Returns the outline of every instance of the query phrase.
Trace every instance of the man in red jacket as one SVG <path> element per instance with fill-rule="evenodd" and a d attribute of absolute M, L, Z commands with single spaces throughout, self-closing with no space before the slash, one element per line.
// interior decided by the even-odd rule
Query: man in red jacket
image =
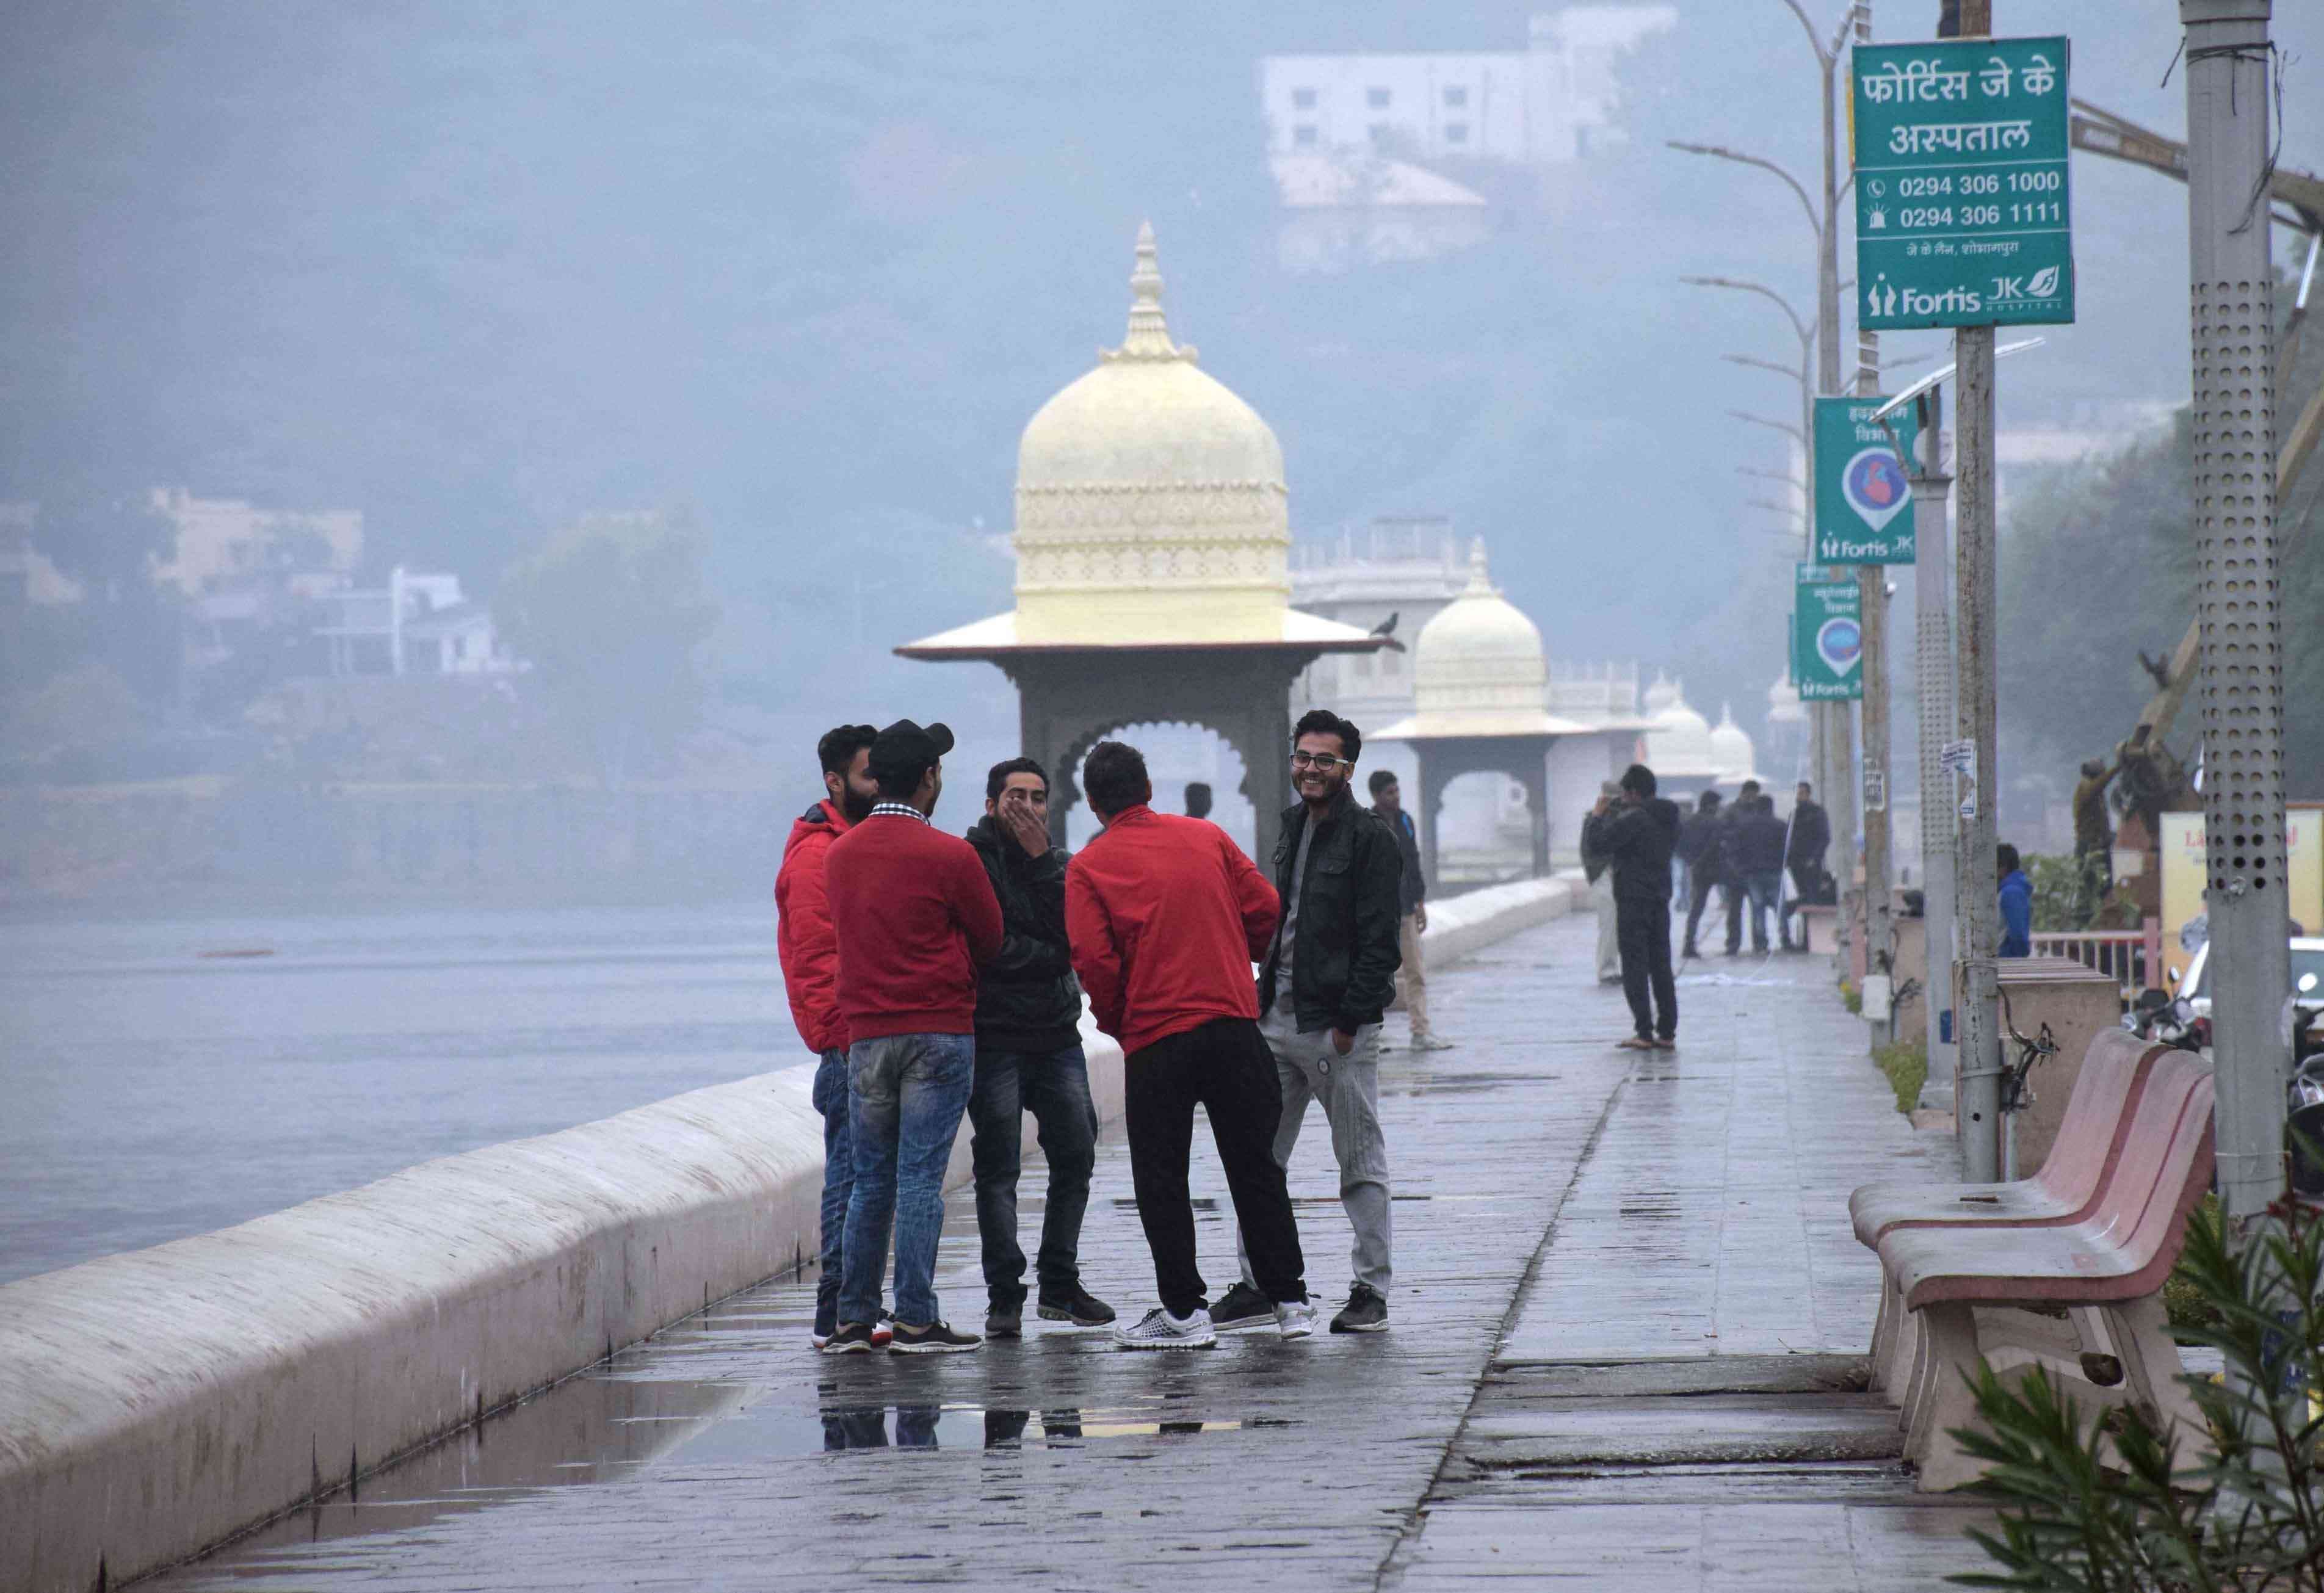
<path fill-rule="evenodd" d="M 1155 1259 L 1161 1305 L 1116 1336 L 1126 1348 L 1202 1348 L 1216 1343 L 1197 1254 L 1187 1180 L 1194 1106 L 1205 1107 L 1258 1285 L 1273 1303 L 1284 1338 L 1313 1332 L 1316 1315 L 1306 1297 L 1301 1249 L 1284 1173 L 1271 1148 L 1284 1110 L 1273 1059 L 1260 1031 L 1251 962 L 1269 947 L 1280 909 L 1277 892 L 1224 832 L 1208 822 L 1154 813 L 1143 756 L 1127 744 L 1105 741 L 1090 752 L 1082 787 L 1105 830 L 1068 865 L 1065 916 L 1074 963 L 1100 1027 L 1124 1047 L 1127 1129 L 1139 1217 Z"/>
<path fill-rule="evenodd" d="M 948 728 L 903 720 L 881 730 L 870 747 L 868 769 L 881 796 L 867 816 L 831 844 L 826 883 L 839 955 L 837 1004 L 849 1035 L 850 1134 L 855 1176 L 844 1233 L 839 1324 L 825 1352 L 868 1351 L 872 1346 L 891 1224 L 896 1242 L 894 1354 L 943 1353 L 976 1349 L 981 1339 L 952 1329 L 939 1315 L 932 1277 L 943 1217 L 942 1180 L 973 1086 L 977 968 L 1001 950 L 1003 916 L 982 864 L 968 842 L 936 830 L 928 820 L 942 789 L 942 758 L 954 744 Z"/>
<path fill-rule="evenodd" d="M 831 844 L 840 834 L 869 815 L 878 796 L 868 770 L 869 750 L 877 732 L 869 723 L 837 726 L 821 738 L 816 749 L 827 796 L 794 822 L 774 889 L 779 913 L 778 948 L 786 991 L 798 1034 L 820 1059 L 812 1091 L 812 1103 L 825 1121 L 825 1164 L 820 1228 L 820 1267 L 812 1342 L 821 1349 L 835 1332 L 842 1271 L 843 1231 L 854 1175 L 848 1130 L 847 1032 L 837 1005 L 838 950 L 827 898 L 825 868 Z"/>

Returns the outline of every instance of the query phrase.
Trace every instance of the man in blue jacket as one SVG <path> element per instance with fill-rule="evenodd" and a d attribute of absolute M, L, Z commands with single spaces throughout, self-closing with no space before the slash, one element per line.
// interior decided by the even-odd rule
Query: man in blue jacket
<path fill-rule="evenodd" d="M 2000 957 L 2024 957 L 2031 955 L 2032 885 L 2022 868 L 2018 850 L 2006 842 L 1997 846 L 1997 872 L 1999 879 L 1998 894 L 2002 932 L 1997 953 Z"/>

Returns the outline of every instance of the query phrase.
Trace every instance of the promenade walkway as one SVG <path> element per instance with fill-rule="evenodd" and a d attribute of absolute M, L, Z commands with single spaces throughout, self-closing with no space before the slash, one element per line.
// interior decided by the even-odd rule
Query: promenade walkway
<path fill-rule="evenodd" d="M 1845 1191 L 1873 1176 L 1945 1176 L 1950 1142 L 1912 1133 L 1863 1054 L 1863 1029 L 1833 999 L 1821 960 L 1711 961 L 1682 982 L 1682 1051 L 1635 1057 L 1609 1047 L 1628 1027 L 1619 995 L 1590 983 L 1591 924 L 1573 918 L 1521 935 L 1434 981 L 1432 1005 L 1457 1049 L 1423 1057 L 1391 1052 L 1382 1079 L 1397 1220 L 1392 1331 L 1373 1337 L 1236 1335 L 1211 1353 L 1126 1354 L 1102 1334 L 1028 1321 L 1028 1339 L 950 1358 L 819 1358 L 807 1347 L 812 1279 L 781 1281 L 733 1298 L 338 1499 L 152 1586 L 383 1588 L 820 1588 L 902 1583 L 1115 1590 L 1198 1585 L 1414 1589 L 1526 1578 L 1592 1588 L 1923 1588 L 1981 1559 L 1960 1534 L 1977 1507 L 1918 1499 L 1896 1463 L 1894 1417 L 1858 1388 L 1875 1300 L 1875 1267 L 1847 1233 Z M 1151 1278 L 1118 1134 L 1102 1146 L 1084 1247 L 1086 1282 L 1130 1315 L 1151 1303 Z M 1292 1165 L 1312 1287 L 1334 1304 L 1346 1289 L 1348 1236 L 1319 1117 Z M 972 1210 L 956 1194 L 938 1272 L 946 1312 L 964 1325 L 982 1321 Z M 1215 1291 L 1231 1280 L 1232 1240 L 1222 1177 L 1197 1137 L 1202 1256 Z M 1023 1227 L 1037 1232 L 1043 1172 L 1028 1167 Z"/>

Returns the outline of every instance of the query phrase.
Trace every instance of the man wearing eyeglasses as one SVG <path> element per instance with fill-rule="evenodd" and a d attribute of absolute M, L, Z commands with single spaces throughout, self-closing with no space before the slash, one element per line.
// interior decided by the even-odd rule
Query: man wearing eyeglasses
<path fill-rule="evenodd" d="M 1275 1140 L 1276 1160 L 1286 1167 L 1311 1098 L 1320 1100 L 1330 1125 L 1343 1205 L 1354 1230 L 1351 1294 L 1331 1324 L 1333 1332 L 1375 1332 L 1387 1329 L 1391 1229 L 1387 1156 L 1377 1107 L 1379 1032 L 1397 968 L 1403 858 L 1395 834 L 1381 818 L 1356 802 L 1349 787 L 1362 741 L 1356 725 L 1320 708 L 1305 714 L 1295 728 L 1291 758 L 1293 786 L 1301 801 L 1286 812 L 1272 861 L 1283 914 L 1259 978 L 1259 1026 L 1275 1059 L 1284 1110 Z M 1214 1328 L 1223 1332 L 1273 1321 L 1273 1304 L 1258 1288 L 1246 1257 L 1243 1280 L 1211 1311 Z"/>

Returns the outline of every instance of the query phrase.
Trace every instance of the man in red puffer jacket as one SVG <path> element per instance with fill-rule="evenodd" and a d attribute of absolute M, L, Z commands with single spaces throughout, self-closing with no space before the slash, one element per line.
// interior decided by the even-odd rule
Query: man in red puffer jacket
<path fill-rule="evenodd" d="M 825 1169 L 821 1205 L 820 1269 L 812 1342 L 820 1349 L 835 1331 L 844 1221 L 854 1181 L 849 1131 L 848 1031 L 837 1001 L 838 950 L 826 888 L 825 867 L 832 843 L 869 814 L 878 796 L 868 769 L 869 750 L 877 731 L 869 724 L 839 725 L 820 738 L 817 752 L 827 796 L 794 822 L 774 889 L 779 913 L 778 950 L 788 997 L 798 1034 L 820 1059 L 811 1097 L 825 1123 Z"/>

